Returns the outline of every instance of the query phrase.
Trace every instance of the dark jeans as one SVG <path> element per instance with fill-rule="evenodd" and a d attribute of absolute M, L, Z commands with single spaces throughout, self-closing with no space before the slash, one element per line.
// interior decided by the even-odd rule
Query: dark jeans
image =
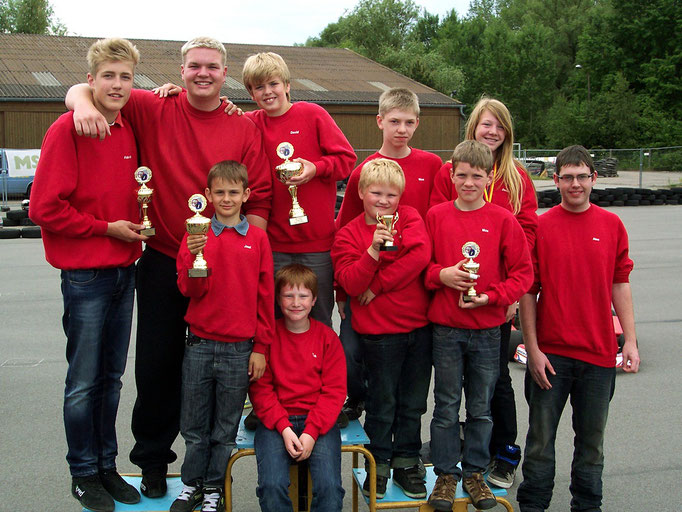
<path fill-rule="evenodd" d="M 275 273 L 281 268 L 287 265 L 295 263 L 307 266 L 314 272 L 318 279 L 318 289 L 317 300 L 311 312 L 312 317 L 330 327 L 332 327 L 332 315 L 334 306 L 333 269 L 330 251 L 325 252 L 309 253 L 291 253 L 273 252 L 274 268 Z M 282 317 L 277 305 L 276 310 L 278 317 Z"/>
<path fill-rule="evenodd" d="M 121 268 L 73 270 L 61 271 L 61 285 L 64 307 L 63 328 L 67 338 L 66 355 L 68 366 L 65 384 L 63 412 L 68 449 L 67 459 L 72 477 L 83 477 L 95 474 L 101 469 L 112 469 L 116 467 L 117 445 L 115 425 L 122 384 L 120 379 L 125 369 L 130 337 L 134 296 L 135 266 Z"/>
<path fill-rule="evenodd" d="M 351 319 L 350 296 L 346 302 L 344 307 L 345 319 L 341 320 L 339 335 L 346 359 L 347 375 L 347 392 L 349 401 L 356 403 L 365 401 L 367 393 L 366 371 L 363 353 L 363 345 L 362 340 L 358 334 L 353 330 L 351 323 Z"/>
<path fill-rule="evenodd" d="M 511 321 L 500 326 L 500 340 L 499 376 L 496 382 L 490 406 L 492 415 L 493 425 L 489 450 L 491 458 L 501 451 L 507 444 L 516 446 L 517 430 L 517 420 L 515 398 L 509 368 L 509 359 L 508 355 L 512 323 Z"/>
<path fill-rule="evenodd" d="M 157 469 L 167 470 L 165 466 L 178 458 L 171 447 L 179 432 L 180 414 L 181 375 L 187 325 L 183 319 L 190 301 L 178 291 L 175 260 L 147 246 L 137 265 L 137 330 L 135 370 L 137 393 L 132 419 L 132 431 L 136 442 L 130 454 L 130 461 L 141 467 L 143 473 Z"/>
<path fill-rule="evenodd" d="M 427 398 L 431 377 L 431 359 L 432 333 L 431 326 L 427 325 L 408 333 L 392 334 L 376 336 L 367 334 L 362 336 L 368 376 L 368 392 L 365 404 L 366 412 L 364 428 L 370 440 L 368 448 L 377 461 L 377 475 L 388 476 L 389 467 L 402 468 L 413 466 L 418 462 L 421 445 L 421 418 L 427 409 Z"/>
<path fill-rule="evenodd" d="M 203 339 L 190 334 L 184 356 L 182 372 L 182 393 L 181 432 L 185 441 L 186 451 L 181 473 L 183 483 L 196 486 L 199 482 L 211 487 L 223 487 L 227 463 L 234 445 L 249 384 L 248 366 L 253 344 L 251 340 L 230 343 Z"/>
<path fill-rule="evenodd" d="M 555 439 L 560 418 L 569 395 L 573 411 L 572 422 L 574 433 L 574 455 L 571 470 L 571 511 L 600 511 L 602 499 L 603 443 L 610 401 L 615 390 L 615 367 L 605 368 L 570 358 L 546 354 L 557 375 L 546 374 L 553 388 L 546 390 L 540 389 L 527 371 L 525 378 L 525 393 L 529 408 L 529 428 L 522 467 L 524 480 L 519 486 L 517 497 L 521 511 L 545 510 L 549 507 L 553 491 L 555 471 Z"/>
<path fill-rule="evenodd" d="M 435 405 L 431 427 L 431 454 L 436 474 L 454 474 L 458 480 L 475 472 L 484 472 L 489 461 L 488 449 L 492 427 L 490 403 L 499 368 L 499 348 L 500 338 L 499 327 L 480 330 L 459 329 L 434 324 L 433 333 L 433 359 L 435 371 L 435 384 L 434 395 Z M 466 417 L 464 432 L 464 449 L 460 439 L 459 414 L 462 392 L 464 386 Z M 461 458 L 462 469 L 456 467 Z"/>
<path fill-rule="evenodd" d="M 262 512 L 280 512 L 294 509 L 287 490 L 290 483 L 289 474 L 289 467 L 293 460 L 286 450 L 282 437 L 277 431 L 268 429 L 259 423 L 255 435 L 254 443 L 258 469 L 258 481 L 257 494 Z M 335 425 L 330 431 L 318 437 L 308 460 L 313 484 L 313 497 L 311 505 L 311 511 L 326 512 L 342 511 L 344 492 L 341 479 L 341 441 L 339 427 Z M 290 419 L 295 433 L 300 436 L 304 429 L 306 416 L 291 416 Z"/>

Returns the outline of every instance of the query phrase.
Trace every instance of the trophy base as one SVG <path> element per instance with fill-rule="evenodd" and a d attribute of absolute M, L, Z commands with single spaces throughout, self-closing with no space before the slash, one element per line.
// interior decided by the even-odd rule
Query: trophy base
<path fill-rule="evenodd" d="M 211 269 L 209 268 L 204 269 L 198 268 L 191 268 L 189 269 L 188 270 L 188 277 L 191 278 L 200 278 L 207 277 L 211 275 Z"/>
<path fill-rule="evenodd" d="M 397 251 L 398 249 L 398 247 L 394 245 L 383 245 L 380 247 L 380 251 L 382 252 L 386 251 L 388 252 Z"/>
<path fill-rule="evenodd" d="M 464 294 L 462 297 L 463 302 L 467 303 L 472 302 L 473 302 L 474 298 L 478 297 L 478 295 L 472 296 L 471 296 Z"/>
<path fill-rule="evenodd" d="M 140 230 L 139 234 L 150 237 L 155 235 L 155 228 L 151 227 L 153 228 L 147 228 Z"/>
<path fill-rule="evenodd" d="M 299 217 L 295 217 L 289 218 L 289 223 L 291 226 L 298 225 L 306 223 L 308 223 L 308 217 L 306 216 L 303 216 Z"/>

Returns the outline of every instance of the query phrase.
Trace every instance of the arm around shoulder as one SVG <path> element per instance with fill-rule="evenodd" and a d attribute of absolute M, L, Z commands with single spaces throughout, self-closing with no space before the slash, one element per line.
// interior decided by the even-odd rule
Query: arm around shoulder
<path fill-rule="evenodd" d="M 95 108 L 91 90 L 88 84 L 82 83 L 72 86 L 69 90 L 65 98 L 65 104 L 68 109 L 74 112 L 73 120 L 76 131 L 78 135 L 90 137 L 94 138 L 99 137 L 102 141 L 106 135 L 110 135 L 110 129 L 107 121 L 103 115 Z"/>

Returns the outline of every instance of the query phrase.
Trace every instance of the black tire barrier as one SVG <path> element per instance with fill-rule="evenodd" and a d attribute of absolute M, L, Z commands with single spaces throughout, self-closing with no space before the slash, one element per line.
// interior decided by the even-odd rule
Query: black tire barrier
<path fill-rule="evenodd" d="M 673 187 L 669 189 L 656 190 L 631 187 L 616 187 L 605 189 L 593 189 L 590 195 L 590 201 L 600 207 L 619 206 L 675 205 L 682 204 L 682 187 Z M 550 208 L 561 203 L 561 199 L 560 193 L 555 189 L 550 189 L 537 192 L 538 208 Z"/>
<path fill-rule="evenodd" d="M 21 229 L 21 238 L 41 238 L 41 228 L 38 226 L 26 226 Z"/>
<path fill-rule="evenodd" d="M 21 231 L 20 229 L 10 228 L 1 228 L 0 231 L 0 239 L 16 239 L 20 237 L 21 235 Z"/>
<path fill-rule="evenodd" d="M 28 217 L 28 212 L 24 210 L 11 210 L 6 213 L 6 217 L 7 219 L 20 221 L 23 219 Z"/>

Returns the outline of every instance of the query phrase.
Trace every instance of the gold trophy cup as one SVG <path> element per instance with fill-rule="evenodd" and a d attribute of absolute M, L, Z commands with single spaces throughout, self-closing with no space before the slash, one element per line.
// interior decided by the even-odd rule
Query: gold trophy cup
<path fill-rule="evenodd" d="M 201 194 L 194 194 L 189 198 L 188 203 L 189 209 L 195 213 L 195 215 L 187 219 L 185 223 L 187 233 L 192 235 L 195 234 L 206 234 L 210 228 L 211 222 L 210 218 L 205 217 L 200 214 L 207 207 L 207 199 Z M 211 274 L 211 269 L 207 267 L 207 263 L 203 256 L 203 250 L 200 250 L 195 257 L 192 268 L 188 269 L 188 275 L 190 278 L 207 277 Z"/>
<path fill-rule="evenodd" d="M 381 215 L 378 213 L 376 214 L 376 218 L 378 222 L 386 226 L 390 233 L 392 231 L 399 218 L 397 210 L 394 214 Z M 380 248 L 380 251 L 394 251 L 398 250 L 398 248 L 393 241 L 385 241 Z"/>
<path fill-rule="evenodd" d="M 144 227 L 140 230 L 140 234 L 150 237 L 155 235 L 155 229 L 148 217 L 147 212 L 148 206 L 151 201 L 153 193 L 153 189 L 149 188 L 146 184 L 151 180 L 152 172 L 150 168 L 142 166 L 135 171 L 134 176 L 135 180 L 141 185 L 137 192 L 137 200 L 142 209 L 142 218 L 141 223 Z"/>
<path fill-rule="evenodd" d="M 277 155 L 285 161 L 276 168 L 278 178 L 282 183 L 286 183 L 290 179 L 295 176 L 300 175 L 303 169 L 303 165 L 299 162 L 293 162 L 288 159 L 293 155 L 294 149 L 292 144 L 288 142 L 282 142 L 277 147 L 276 151 Z M 291 184 L 288 189 L 292 199 L 292 207 L 289 213 L 289 224 L 293 226 L 306 223 L 308 222 L 308 218 L 303 209 L 300 205 L 297 198 L 297 186 Z"/>
<path fill-rule="evenodd" d="M 470 258 L 462 265 L 462 269 L 472 274 L 477 274 L 481 265 L 473 260 L 480 254 L 480 248 L 477 243 L 470 241 L 463 245 L 462 249 L 462 253 L 465 258 Z M 463 296 L 463 302 L 472 302 L 474 297 L 478 295 L 473 284 Z"/>

